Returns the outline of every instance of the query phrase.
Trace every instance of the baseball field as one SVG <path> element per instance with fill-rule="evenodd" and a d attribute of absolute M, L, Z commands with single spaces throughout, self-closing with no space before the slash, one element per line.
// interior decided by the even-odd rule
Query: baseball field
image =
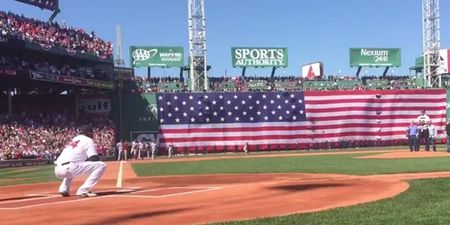
<path fill-rule="evenodd" d="M 107 172 L 94 190 L 99 196 L 88 198 L 73 196 L 84 177 L 74 180 L 70 197 L 60 197 L 57 192 L 60 181 L 54 176 L 54 166 L 25 167 L 0 170 L 0 224 L 215 224 L 331 224 L 450 224 L 450 155 L 442 147 L 436 152 L 410 152 L 406 149 L 366 149 L 342 152 L 304 152 L 215 155 L 165 158 L 138 161 L 108 162 Z"/>

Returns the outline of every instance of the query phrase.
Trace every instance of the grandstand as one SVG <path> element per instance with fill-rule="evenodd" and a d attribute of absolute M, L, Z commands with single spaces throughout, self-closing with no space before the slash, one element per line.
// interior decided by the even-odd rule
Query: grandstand
<path fill-rule="evenodd" d="M 91 123 L 96 126 L 97 149 L 104 156 L 113 156 L 116 136 L 115 126 L 111 120 L 112 104 L 111 100 L 115 84 L 114 67 L 112 61 L 112 44 L 97 37 L 94 32 L 88 33 L 79 28 L 71 28 L 55 23 L 45 22 L 8 12 L 0 11 L 0 78 L 0 116 L 1 124 L 0 128 L 2 136 L 0 143 L 0 160 L 23 159 L 42 159 L 53 160 L 59 153 L 74 133 L 79 124 Z"/>
<path fill-rule="evenodd" d="M 405 89 L 417 89 L 421 87 L 416 78 L 407 76 L 388 76 L 384 77 L 370 76 L 365 76 L 360 79 L 352 77 L 341 77 L 331 76 L 326 79 L 313 79 L 295 78 L 295 76 L 283 77 L 277 77 L 273 80 L 268 77 L 246 77 L 236 76 L 234 77 L 210 77 L 210 85 L 209 90 L 223 92 L 246 91 L 298 91 L 302 90 L 306 91 L 355 90 L 382 90 Z M 126 87 L 126 92 L 133 93 L 140 93 L 163 92 L 167 93 L 176 92 L 188 92 L 187 85 L 177 77 L 159 77 L 148 80 L 138 76 L 136 78 L 127 81 Z"/>

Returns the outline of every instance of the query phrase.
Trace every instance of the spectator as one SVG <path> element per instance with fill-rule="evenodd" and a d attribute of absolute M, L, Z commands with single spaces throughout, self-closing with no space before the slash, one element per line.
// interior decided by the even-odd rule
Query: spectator
<path fill-rule="evenodd" d="M 50 23 L 29 18 L 8 12 L 8 13 L 0 11 L 0 23 L 1 37 L 13 38 L 33 42 L 39 44 L 44 48 L 59 47 L 66 49 L 70 53 L 77 52 L 94 54 L 102 58 L 108 58 L 112 57 L 113 51 L 111 42 L 107 42 L 97 37 L 94 32 L 88 33 L 81 29 L 77 28 L 68 28 L 55 23 Z"/>
<path fill-rule="evenodd" d="M 80 123 L 76 120 L 64 114 L 55 112 L 51 113 L 31 113 L 25 112 L 20 116 L 4 120 L 0 125 L 0 160 L 25 159 L 55 159 L 66 144 L 70 141 L 68 137 L 70 137 L 77 133 L 76 128 Z M 110 157 L 113 153 L 113 146 L 115 135 L 115 130 L 112 122 L 106 119 L 102 118 L 90 121 L 95 125 L 94 138 L 98 144 L 97 148 L 100 149 L 99 154 Z"/>

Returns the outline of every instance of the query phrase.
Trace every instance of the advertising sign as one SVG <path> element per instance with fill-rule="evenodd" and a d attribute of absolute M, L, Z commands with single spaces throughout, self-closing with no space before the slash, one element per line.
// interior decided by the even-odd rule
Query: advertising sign
<path fill-rule="evenodd" d="M 79 109 L 84 112 L 88 114 L 98 114 L 109 115 L 111 111 L 112 106 L 111 105 L 111 100 L 106 97 L 98 96 L 88 96 L 84 97 L 81 97 L 79 101 Z"/>
<path fill-rule="evenodd" d="M 398 48 L 350 48 L 350 67 L 385 67 L 387 66 L 392 67 L 401 67 L 401 50 Z"/>
<path fill-rule="evenodd" d="M 56 75 L 47 73 L 32 71 L 30 71 L 30 76 L 29 74 L 30 79 L 35 80 L 50 82 L 61 83 L 73 85 L 92 87 L 106 89 L 114 89 L 114 85 L 113 82 L 104 81 L 87 79 L 69 76 L 60 75 Z"/>
<path fill-rule="evenodd" d="M 130 61 L 131 59 L 130 65 L 133 67 L 182 67 L 184 64 L 184 52 L 183 47 L 164 47 L 142 46 L 130 46 Z"/>
<path fill-rule="evenodd" d="M 443 49 L 439 51 L 441 52 L 440 53 L 439 66 L 437 69 L 437 74 L 449 74 L 450 68 L 450 59 L 449 57 L 450 53 L 450 49 Z"/>
<path fill-rule="evenodd" d="M 270 48 L 248 47 L 231 47 L 232 59 L 232 63 L 233 67 L 288 67 L 288 53 L 287 48 Z"/>
<path fill-rule="evenodd" d="M 114 74 L 116 78 L 121 79 L 134 77 L 134 70 L 133 68 L 121 67 L 114 67 Z"/>
<path fill-rule="evenodd" d="M 146 93 L 140 95 L 136 94 L 128 95 L 123 96 L 122 104 L 123 112 L 122 119 L 123 117 L 123 130 L 125 137 L 125 139 L 130 140 L 138 138 L 142 138 L 142 134 L 159 133 L 159 122 L 157 119 L 158 108 L 157 107 L 156 95 L 153 93 Z"/>
<path fill-rule="evenodd" d="M 317 62 L 308 64 L 302 66 L 302 77 L 305 78 L 312 78 L 319 77 L 323 75 L 323 64 L 320 62 Z"/>

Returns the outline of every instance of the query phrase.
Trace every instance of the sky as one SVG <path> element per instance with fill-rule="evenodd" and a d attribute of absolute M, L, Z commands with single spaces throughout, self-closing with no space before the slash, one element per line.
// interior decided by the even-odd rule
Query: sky
<path fill-rule="evenodd" d="M 285 68 L 277 68 L 276 76 L 300 75 L 302 65 L 318 61 L 323 62 L 325 75 L 355 76 L 357 70 L 349 66 L 349 48 L 360 47 L 401 48 L 402 66 L 398 68 L 392 68 L 387 74 L 402 75 L 410 74 L 408 68 L 414 65 L 415 58 L 422 54 L 422 0 L 205 0 L 207 55 L 208 64 L 212 66 L 208 76 L 235 76 L 241 74 L 241 68 L 232 68 L 231 55 L 231 47 L 288 47 L 289 66 Z M 74 27 L 82 28 L 88 31 L 95 31 L 98 36 L 115 44 L 116 35 L 115 30 L 116 25 L 120 24 L 122 28 L 122 40 L 125 62 L 129 67 L 129 46 L 136 45 L 161 46 L 183 46 L 186 58 L 189 54 L 188 29 L 188 0 L 60 0 L 61 13 L 56 17 L 55 21 Z M 50 17 L 51 12 L 11 0 L 1 0 L 0 10 L 9 11 L 29 17 L 46 20 Z M 441 48 L 450 48 L 450 1 L 440 0 Z M 152 76 L 178 76 L 179 69 L 151 68 Z M 271 72 L 271 68 L 247 68 L 246 75 L 268 76 Z M 381 75 L 384 69 L 364 68 L 360 75 Z M 147 70 L 140 69 L 135 71 L 136 75 L 146 76 Z"/>

